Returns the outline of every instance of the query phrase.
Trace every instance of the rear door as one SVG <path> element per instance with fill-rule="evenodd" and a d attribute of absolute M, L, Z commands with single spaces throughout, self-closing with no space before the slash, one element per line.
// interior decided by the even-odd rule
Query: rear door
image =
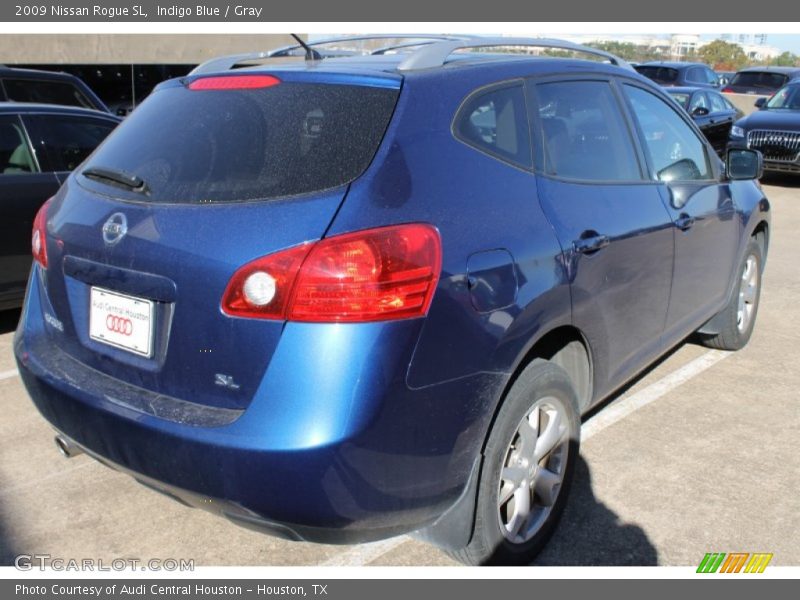
<path fill-rule="evenodd" d="M 628 378 L 658 351 L 667 311 L 673 264 L 673 244 L 672 223 L 655 183 L 647 179 L 635 138 L 624 115 L 618 92 L 613 81 L 601 79 L 544 80 L 530 85 L 531 113 L 535 128 L 538 196 L 561 244 L 570 276 L 574 323 L 587 337 L 593 353 L 596 388 L 594 396 L 603 395 Z"/>
<path fill-rule="evenodd" d="M 0 118 L 0 305 L 21 299 L 31 264 L 31 254 L 30 245 L 33 220 L 40 206 L 58 190 L 59 182 L 54 174 L 42 171 L 19 116 L 15 114 L 2 114 Z"/>
<path fill-rule="evenodd" d="M 667 322 L 667 337 L 672 340 L 687 334 L 713 315 L 725 303 L 736 258 L 741 229 L 728 184 L 720 181 L 718 159 L 709 152 L 707 146 L 672 102 L 636 84 L 626 83 L 622 87 L 638 126 L 641 143 L 645 148 L 651 177 L 662 195 L 675 227 L 675 268 Z"/>

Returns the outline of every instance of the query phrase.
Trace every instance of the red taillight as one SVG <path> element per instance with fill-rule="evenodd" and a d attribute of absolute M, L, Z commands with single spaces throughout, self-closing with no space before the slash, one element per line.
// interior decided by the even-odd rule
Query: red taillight
<path fill-rule="evenodd" d="M 222 300 L 222 310 L 232 316 L 312 322 L 360 322 L 399 319 L 424 316 L 429 308 L 438 280 L 441 267 L 441 247 L 439 235 L 435 228 L 422 224 L 410 224 L 361 231 L 332 237 L 260 258 L 239 269 L 230 280 Z"/>
<path fill-rule="evenodd" d="M 35 261 L 39 263 L 42 267 L 46 269 L 48 264 L 47 256 L 46 237 L 46 224 L 48 208 L 52 200 L 52 197 L 42 205 L 36 215 L 33 224 L 31 244 L 32 254 Z"/>
<path fill-rule="evenodd" d="M 729 87 L 724 87 L 721 91 L 724 93 L 734 93 L 734 91 Z"/>
<path fill-rule="evenodd" d="M 271 87 L 280 83 L 279 79 L 273 76 L 267 75 L 227 75 L 223 76 L 205 77 L 193 80 L 188 86 L 188 89 L 195 91 L 206 90 L 224 90 L 257 89 Z"/>

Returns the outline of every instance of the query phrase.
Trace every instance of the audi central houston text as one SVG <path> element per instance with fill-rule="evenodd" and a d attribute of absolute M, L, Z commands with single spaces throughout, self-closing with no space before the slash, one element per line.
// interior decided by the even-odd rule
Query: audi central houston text
<path fill-rule="evenodd" d="M 754 328 L 770 234 L 770 206 L 756 180 L 764 169 L 759 151 L 732 148 L 720 159 L 684 110 L 660 88 L 611 54 L 561 41 L 460 36 L 370 37 L 371 50 L 354 52 L 354 38 L 210 60 L 185 77 L 164 82 L 96 150 L 41 209 L 33 225 L 33 265 L 14 348 L 20 374 L 37 408 L 56 430 L 57 445 L 67 457 L 83 452 L 190 506 L 206 508 L 235 523 L 288 539 L 330 543 L 359 543 L 411 532 L 470 564 L 528 564 L 544 546 L 564 508 L 578 454 L 581 417 L 689 335 L 714 348 L 734 350 L 746 345 Z M 601 61 L 504 53 L 505 48 L 550 48 L 593 55 Z"/>

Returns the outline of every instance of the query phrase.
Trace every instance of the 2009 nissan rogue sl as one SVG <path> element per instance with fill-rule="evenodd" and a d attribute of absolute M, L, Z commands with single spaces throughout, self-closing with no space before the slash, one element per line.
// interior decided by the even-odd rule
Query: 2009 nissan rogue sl
<path fill-rule="evenodd" d="M 306 51 L 306 58 L 278 64 L 261 54 L 215 59 L 184 78 L 165 82 L 75 171 L 35 219 L 32 244 L 35 261 L 15 342 L 16 359 L 27 389 L 67 455 L 81 451 L 187 503 L 217 512 L 237 523 L 296 540 L 353 544 L 414 531 L 468 563 L 526 563 L 542 548 L 563 510 L 578 450 L 581 416 L 693 332 L 713 348 L 741 349 L 753 333 L 770 230 L 770 206 L 756 180 L 762 167 L 758 151 L 731 150 L 723 163 L 674 100 L 611 54 L 552 40 L 444 37 L 382 47 L 362 56 L 309 47 L 272 52 L 272 57 Z M 544 46 L 599 54 L 602 61 L 502 53 L 502 47 Z"/>

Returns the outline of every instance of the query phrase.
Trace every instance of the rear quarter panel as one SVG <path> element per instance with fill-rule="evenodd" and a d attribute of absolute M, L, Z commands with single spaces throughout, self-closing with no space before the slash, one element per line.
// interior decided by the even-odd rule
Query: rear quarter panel
<path fill-rule="evenodd" d="M 328 235 L 388 224 L 418 221 L 434 224 L 441 234 L 443 253 L 441 278 L 430 311 L 422 329 L 405 381 L 410 389 L 419 389 L 487 374 L 496 376 L 469 410 L 481 413 L 493 411 L 505 383 L 532 342 L 547 329 L 570 322 L 570 297 L 560 247 L 538 203 L 534 174 L 484 154 L 453 137 L 450 124 L 460 104 L 474 90 L 491 83 L 515 78 L 500 71 L 482 81 L 471 76 L 470 69 L 433 74 L 407 77 L 394 117 L 379 152 L 366 174 L 353 184 Z M 488 312 L 477 312 L 471 299 L 467 277 L 467 259 L 476 252 L 503 250 L 511 255 L 519 287 L 513 304 Z"/>

